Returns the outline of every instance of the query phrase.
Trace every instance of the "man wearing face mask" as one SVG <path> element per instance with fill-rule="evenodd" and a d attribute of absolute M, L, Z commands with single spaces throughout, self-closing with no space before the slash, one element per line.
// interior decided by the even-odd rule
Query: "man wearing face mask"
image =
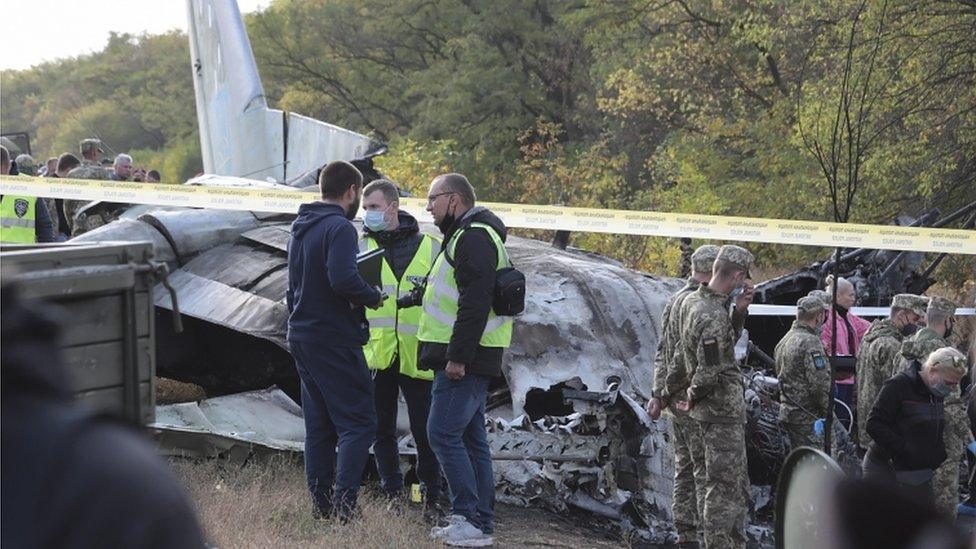
<path fill-rule="evenodd" d="M 885 382 L 867 420 L 867 429 L 873 440 L 864 459 L 864 474 L 892 478 L 901 486 L 922 499 L 933 501 L 933 471 L 945 461 L 947 455 L 943 441 L 945 425 L 943 399 L 954 391 L 959 392 L 959 384 L 967 370 L 965 357 L 954 348 L 944 347 L 931 353 L 923 364 L 914 359 L 910 366 Z"/>
<path fill-rule="evenodd" d="M 728 245 L 721 247 L 714 263 L 711 281 L 686 297 L 680 308 L 681 336 L 676 355 L 681 354 L 681 364 L 691 378 L 685 395 L 690 417 L 697 423 L 703 447 L 705 480 L 699 484 L 696 478 L 696 489 L 704 494 L 702 526 L 706 548 L 744 548 L 746 543 L 744 524 L 747 515 L 748 477 L 746 466 L 744 386 L 740 369 L 734 355 L 734 348 L 738 335 L 729 312 L 729 296 L 735 289 L 744 288 L 745 308 L 750 304 L 752 294 L 748 281 L 750 268 L 755 258 L 749 251 L 738 246 Z"/>
<path fill-rule="evenodd" d="M 928 298 L 911 294 L 896 294 L 892 300 L 889 318 L 874 321 L 864 337 L 857 355 L 857 394 L 858 442 L 861 449 L 865 452 L 869 447 L 871 438 L 866 428 L 867 419 L 883 383 L 897 372 L 899 368 L 898 354 L 903 340 L 914 332 L 917 324 L 925 313 L 928 302 Z"/>
<path fill-rule="evenodd" d="M 318 177 L 322 200 L 301 205 L 298 216 L 292 225 L 288 249 L 288 342 L 301 380 L 302 404 L 306 433 L 304 454 L 308 487 L 314 498 L 316 516 L 335 514 L 342 520 L 347 520 L 356 506 L 357 494 L 376 428 L 372 380 L 361 348 L 370 340 L 364 307 L 379 308 L 384 299 L 378 289 L 370 287 L 359 274 L 356 259 L 358 249 L 356 228 L 349 222 L 359 211 L 362 175 L 351 163 L 337 160 L 324 167 Z"/>
<path fill-rule="evenodd" d="M 780 403 L 779 422 L 788 433 L 793 449 L 801 446 L 822 447 L 823 420 L 830 411 L 830 368 L 823 345 L 819 337 L 830 305 L 816 296 L 806 296 L 797 301 L 797 316 L 791 328 L 775 348 L 776 373 L 780 383 Z"/>
<path fill-rule="evenodd" d="M 408 409 L 410 428 L 417 446 L 417 475 L 426 488 L 426 508 L 433 513 L 440 490 L 439 466 L 429 444 L 426 431 L 431 395 L 433 371 L 417 369 L 418 343 L 417 336 L 422 310 L 417 304 L 401 308 L 395 299 L 388 299 L 379 309 L 367 311 L 366 315 L 370 325 L 370 339 L 364 349 L 367 365 L 373 372 L 374 392 L 377 426 L 374 454 L 384 491 L 392 499 L 399 499 L 403 485 L 396 434 L 397 426 L 398 394 L 402 393 Z M 381 273 L 384 292 L 392 296 L 406 297 L 414 287 L 412 280 L 420 280 L 427 276 L 440 249 L 440 240 L 419 231 L 417 220 L 407 212 L 399 210 L 399 191 L 391 181 L 381 179 L 369 183 L 363 190 L 364 233 L 360 243 L 360 252 L 381 248 L 385 249 Z"/>
<path fill-rule="evenodd" d="M 939 510 L 954 518 L 958 501 L 958 484 L 960 461 L 962 455 L 973 439 L 969 426 L 965 407 L 959 390 L 955 390 L 944 398 L 945 421 L 944 442 L 948 458 L 935 472 L 934 491 Z M 899 359 L 903 368 L 915 361 L 924 362 L 928 355 L 938 349 L 951 346 L 948 341 L 954 327 L 956 305 L 952 301 L 941 297 L 935 296 L 930 298 L 926 314 L 926 326 L 904 341 L 902 345 Z"/>
<path fill-rule="evenodd" d="M 499 270 L 511 265 L 504 244 L 507 232 L 504 223 L 488 209 L 475 205 L 475 190 L 462 174 L 445 174 L 434 179 L 429 190 L 427 209 L 444 235 L 443 250 L 434 263 L 425 290 L 419 332 L 421 366 L 435 371 L 428 425 L 429 440 L 447 479 L 452 497 L 452 512 L 447 527 L 431 529 L 431 537 L 453 546 L 479 547 L 492 545 L 495 486 L 484 416 L 487 390 L 492 378 L 500 378 L 503 355 L 511 340 L 513 321 L 512 316 L 498 316 L 493 309 L 493 299 Z"/>

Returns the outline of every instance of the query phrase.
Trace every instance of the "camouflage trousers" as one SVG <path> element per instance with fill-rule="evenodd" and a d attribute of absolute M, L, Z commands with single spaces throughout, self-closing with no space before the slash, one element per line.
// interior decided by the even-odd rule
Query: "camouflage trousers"
<path fill-rule="evenodd" d="M 748 474 L 746 460 L 745 435 L 744 425 L 739 423 L 722 423 L 698 422 L 704 457 L 704 480 L 696 483 L 704 498 L 702 519 L 705 547 L 711 549 L 745 548 L 746 542 L 744 527 L 748 512 Z"/>
<path fill-rule="evenodd" d="M 701 441 L 698 423 L 685 413 L 678 412 L 672 416 L 674 448 L 675 456 L 673 498 L 672 510 L 679 543 L 699 541 L 699 527 L 704 501 L 704 491 L 696 490 L 696 479 L 701 479 L 704 483 L 705 475 L 704 451 Z"/>
<path fill-rule="evenodd" d="M 791 449 L 794 450 L 802 446 L 808 446 L 822 451 L 824 445 L 824 441 L 822 437 L 815 434 L 813 430 L 813 421 L 800 423 L 789 423 L 781 424 L 786 431 L 790 441 Z"/>
<path fill-rule="evenodd" d="M 960 463 L 964 448 L 963 442 L 954 436 L 945 436 L 945 443 L 947 458 L 935 471 L 933 481 L 933 493 L 937 507 L 941 513 L 952 518 L 956 518 L 956 508 L 959 502 L 959 485 Z"/>

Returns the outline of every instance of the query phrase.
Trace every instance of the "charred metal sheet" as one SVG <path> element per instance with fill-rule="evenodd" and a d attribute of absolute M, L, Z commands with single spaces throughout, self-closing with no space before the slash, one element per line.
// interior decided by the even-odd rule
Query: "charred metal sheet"
<path fill-rule="evenodd" d="M 670 461 L 662 458 L 668 446 L 663 423 L 654 423 L 634 399 L 619 389 L 617 381 L 604 391 L 575 389 L 581 384 L 580 378 L 572 378 L 540 392 L 533 392 L 526 408 L 538 410 L 535 400 L 541 400 L 560 410 L 552 396 L 558 394 L 573 411 L 565 416 L 546 415 L 535 420 L 523 415 L 512 420 L 494 419 L 489 422 L 489 441 L 495 463 L 496 483 L 499 499 L 515 504 L 544 506 L 556 511 L 565 511 L 570 505 L 610 520 L 628 536 L 654 543 L 663 543 L 672 540 L 670 509 L 671 482 L 673 467 Z"/>
<path fill-rule="evenodd" d="M 286 337 L 287 307 L 283 301 L 274 301 L 228 285 L 196 275 L 183 269 L 169 275 L 170 283 L 176 290 L 181 313 L 196 318 L 270 341 L 282 348 L 287 349 Z M 155 302 L 157 306 L 172 310 L 169 295 L 158 291 Z"/>
<path fill-rule="evenodd" d="M 556 250 L 541 242 L 511 237 L 506 245 L 514 263 L 527 274 L 526 311 L 516 319 L 512 345 L 507 353 L 503 369 L 511 391 L 513 409 L 518 414 L 524 409 L 526 396 L 532 388 L 546 388 L 576 377 L 582 382 L 581 390 L 603 388 L 616 379 L 622 390 L 644 397 L 649 396 L 653 380 L 653 363 L 660 331 L 660 315 L 667 300 L 682 284 L 676 279 L 657 278 L 576 253 Z"/>
<path fill-rule="evenodd" d="M 176 265 L 176 255 L 171 245 L 160 232 L 148 224 L 132 219 L 120 219 L 72 239 L 71 243 L 118 242 L 131 242 L 146 241 L 152 243 L 154 258 L 159 261 L 164 261 L 172 267 Z"/>
<path fill-rule="evenodd" d="M 270 247 L 283 252 L 287 253 L 287 244 L 290 237 L 290 224 L 277 224 L 265 226 L 249 231 L 243 233 L 242 237 L 247 240 Z"/>
<path fill-rule="evenodd" d="M 220 211 L 200 209 L 190 209 L 188 210 L 152 211 L 142 215 L 139 219 L 159 230 L 170 243 L 181 262 L 185 262 L 199 253 L 221 244 L 235 241 L 243 232 L 257 227 L 260 222 L 250 211 Z"/>
<path fill-rule="evenodd" d="M 186 403 L 158 406 L 156 410 L 156 421 L 149 426 L 157 439 L 159 450 L 166 455 L 194 457 L 221 457 L 242 458 L 256 452 L 303 452 L 305 431 L 300 407 L 276 386 L 269 389 L 207 399 L 196 403 Z"/>

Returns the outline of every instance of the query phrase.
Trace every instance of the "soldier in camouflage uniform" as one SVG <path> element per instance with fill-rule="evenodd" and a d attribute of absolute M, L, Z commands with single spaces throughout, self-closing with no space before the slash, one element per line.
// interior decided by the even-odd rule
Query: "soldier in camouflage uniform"
<path fill-rule="evenodd" d="M 99 155 L 104 153 L 99 139 L 82 139 L 79 144 L 82 160 L 81 165 L 68 172 L 67 177 L 73 179 L 109 180 L 111 171 L 99 164 Z M 88 219 L 83 215 L 79 217 L 77 213 L 81 208 L 89 203 L 88 201 L 74 200 L 66 200 L 64 205 L 67 218 L 72 226 L 72 236 L 77 236 L 104 224 L 104 220 L 97 216 Z"/>
<path fill-rule="evenodd" d="M 898 355 L 906 331 L 920 320 L 925 313 L 928 300 L 924 297 L 911 294 L 897 294 L 892 300 L 889 318 L 874 321 L 863 339 L 857 357 L 857 406 L 859 445 L 866 452 L 871 441 L 866 429 L 867 419 L 884 382 L 899 371 Z"/>
<path fill-rule="evenodd" d="M 662 333 L 655 361 L 653 393 L 647 405 L 648 414 L 656 421 L 665 407 L 670 412 L 674 434 L 673 445 L 675 457 L 672 511 L 677 532 L 679 547 L 698 547 L 698 529 L 703 503 L 703 493 L 696 492 L 695 478 L 704 478 L 703 452 L 697 425 L 686 412 L 676 408 L 677 401 L 672 401 L 666 387 L 666 379 L 679 341 L 680 327 L 677 322 L 678 314 L 671 314 L 677 311 L 686 297 L 710 280 L 712 267 L 719 250 L 716 245 L 702 245 L 691 254 L 692 274 L 685 286 L 674 295 L 666 304 L 662 318 Z M 678 400 L 684 399 L 684 395 L 679 393 Z"/>
<path fill-rule="evenodd" d="M 780 405 L 779 420 L 781 425 L 788 433 L 792 447 L 807 446 L 823 448 L 822 435 L 815 434 L 814 425 L 817 420 L 826 418 L 831 411 L 831 372 L 819 333 L 823 326 L 829 306 L 823 299 L 816 296 L 805 296 L 797 302 L 797 317 L 791 328 L 775 348 L 776 373 L 780 383 Z"/>
<path fill-rule="evenodd" d="M 935 472 L 933 486 L 936 502 L 940 510 L 947 515 L 955 517 L 959 494 L 958 483 L 961 457 L 967 447 L 974 439 L 969 427 L 967 413 L 958 389 L 944 399 L 944 408 L 946 423 L 944 433 L 944 441 L 947 458 Z M 899 358 L 902 369 L 915 360 L 923 364 L 929 354 L 938 349 L 950 346 L 948 339 L 954 326 L 956 305 L 950 300 L 940 297 L 932 297 L 929 302 L 926 314 L 927 325 L 902 344 Z"/>
<path fill-rule="evenodd" d="M 675 355 L 681 357 L 675 368 L 681 368 L 690 381 L 686 394 L 690 417 L 697 422 L 704 450 L 704 482 L 695 484 L 704 494 L 702 525 L 706 548 L 725 548 L 745 547 L 744 525 L 748 507 L 748 477 L 746 465 L 744 383 L 734 356 L 734 347 L 739 335 L 729 313 L 730 293 L 739 287 L 745 290 L 735 306 L 747 308 L 752 298 L 752 287 L 747 281 L 754 256 L 744 248 L 728 245 L 721 248 L 714 264 L 711 281 L 686 297 L 679 311 L 681 331 L 681 340 Z"/>

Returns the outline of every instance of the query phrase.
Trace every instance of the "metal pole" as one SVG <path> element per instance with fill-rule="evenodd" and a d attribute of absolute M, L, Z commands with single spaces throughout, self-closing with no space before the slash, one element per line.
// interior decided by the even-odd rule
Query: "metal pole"
<path fill-rule="evenodd" d="M 831 296 L 831 303 L 832 325 L 830 357 L 830 383 L 827 415 L 825 419 L 824 438 L 824 451 L 828 456 L 831 455 L 832 430 L 834 413 L 833 414 L 836 369 L 835 365 L 836 357 L 836 349 L 838 320 L 836 310 L 837 291 L 839 286 L 839 268 L 841 249 L 837 248 L 835 252 L 835 258 L 832 266 L 833 282 L 833 290 Z"/>

